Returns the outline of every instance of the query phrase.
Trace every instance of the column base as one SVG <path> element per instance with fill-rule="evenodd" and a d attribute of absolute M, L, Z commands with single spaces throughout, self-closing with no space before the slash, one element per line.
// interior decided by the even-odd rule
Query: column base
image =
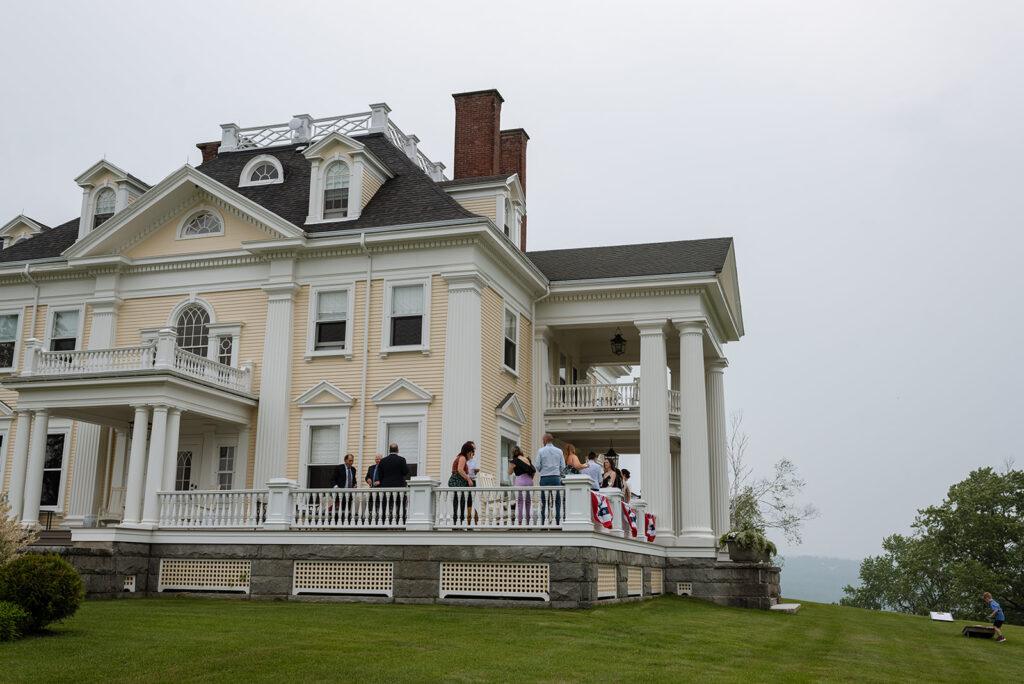
<path fill-rule="evenodd" d="M 717 542 L 711 530 L 687 530 L 677 536 L 676 546 L 699 547 L 717 549 Z"/>

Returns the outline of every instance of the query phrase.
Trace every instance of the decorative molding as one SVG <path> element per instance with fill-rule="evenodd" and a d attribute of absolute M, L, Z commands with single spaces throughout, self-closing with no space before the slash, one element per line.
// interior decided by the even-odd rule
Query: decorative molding
<path fill-rule="evenodd" d="M 351 407 L 357 400 L 325 379 L 305 392 L 293 401 L 301 408 L 344 407 Z M 324 393 L 327 393 L 336 399 L 336 402 L 325 403 L 313 402 L 314 399 Z"/>
<path fill-rule="evenodd" d="M 515 393 L 509 393 L 496 407 L 495 412 L 497 416 L 510 420 L 516 423 L 521 427 L 527 422 L 527 417 L 517 396 Z"/>
<path fill-rule="evenodd" d="M 620 290 L 580 291 L 569 293 L 553 293 L 544 301 L 551 302 L 568 302 L 601 301 L 638 298 L 643 297 L 660 296 L 699 295 L 704 294 L 704 287 L 676 287 L 658 288 L 650 287 L 630 290 Z"/>
<path fill-rule="evenodd" d="M 400 377 L 389 384 L 371 396 L 371 400 L 377 405 L 399 405 L 428 404 L 433 401 L 434 395 L 425 389 L 404 377 Z M 404 389 L 416 397 L 411 399 L 405 398 L 391 399 L 391 397 Z"/>

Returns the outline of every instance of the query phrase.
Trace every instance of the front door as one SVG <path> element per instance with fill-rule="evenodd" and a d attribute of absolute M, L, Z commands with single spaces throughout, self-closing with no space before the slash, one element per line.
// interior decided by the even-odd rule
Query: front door
<path fill-rule="evenodd" d="M 198 487 L 201 464 L 201 442 L 181 441 L 178 448 L 174 487 L 175 491 L 187 491 Z"/>

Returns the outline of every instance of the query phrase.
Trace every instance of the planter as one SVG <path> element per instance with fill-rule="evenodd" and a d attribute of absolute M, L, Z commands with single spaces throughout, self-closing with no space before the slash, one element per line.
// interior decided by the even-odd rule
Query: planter
<path fill-rule="evenodd" d="M 739 547 L 737 543 L 733 541 L 727 541 L 730 560 L 737 562 L 754 562 L 762 560 L 762 555 L 766 555 L 766 553 L 755 549 L 748 549 Z"/>

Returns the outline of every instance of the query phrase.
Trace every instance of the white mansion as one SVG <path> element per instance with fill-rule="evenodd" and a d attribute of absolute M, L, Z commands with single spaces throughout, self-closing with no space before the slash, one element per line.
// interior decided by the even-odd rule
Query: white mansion
<path fill-rule="evenodd" d="M 418 149 L 419 139 L 398 129 L 385 103 L 356 114 L 245 128 L 222 124 L 220 142 L 202 143 L 203 163 L 179 168 L 152 186 L 109 161 L 98 161 L 74 180 L 82 190 L 81 213 L 56 227 L 19 215 L 0 228 L 0 487 L 24 525 L 70 528 L 74 545 L 246 543 L 244 534 L 273 534 L 273 543 L 359 544 L 393 535 L 394 543 L 410 543 L 416 530 L 440 540 L 455 524 L 445 484 L 461 443 L 475 440 L 483 472 L 495 485 L 477 492 L 475 530 L 502 529 L 528 547 L 544 535 L 582 533 L 575 543 L 605 548 L 570 500 L 562 520 L 515 517 L 506 470 L 513 445 L 535 452 L 545 430 L 583 454 L 610 450 L 641 455 L 645 511 L 656 514 L 657 536 L 652 545 L 617 526 L 611 541 L 624 553 L 644 545 L 660 578 L 667 558 L 718 559 L 717 538 L 729 525 L 722 348 L 744 334 L 733 242 L 728 238 L 526 252 L 526 132 L 500 129 L 501 95 L 490 90 L 456 94 L 453 179 Z M 345 453 L 353 453 L 359 478 L 392 441 L 412 467 L 407 516 L 368 524 L 370 490 L 360 489 L 356 516 L 309 513 Z M 161 571 L 160 588 L 176 586 Z"/>

